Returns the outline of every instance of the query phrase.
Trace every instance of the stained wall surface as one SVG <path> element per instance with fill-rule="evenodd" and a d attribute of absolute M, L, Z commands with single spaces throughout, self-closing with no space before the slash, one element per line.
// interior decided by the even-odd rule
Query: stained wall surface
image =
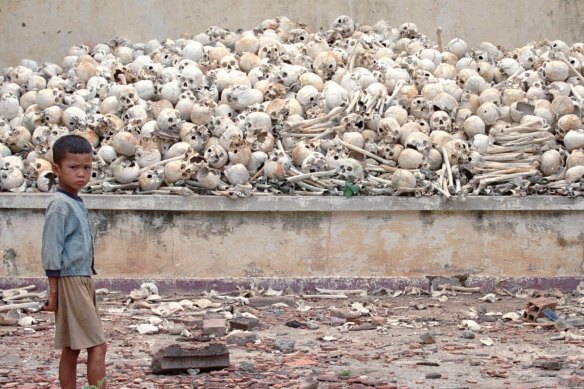
<path fill-rule="evenodd" d="M 144 42 L 153 39 L 178 38 L 182 33 L 203 33 L 211 24 L 234 30 L 251 29 L 267 18 L 284 15 L 295 21 L 302 21 L 313 31 L 329 27 L 336 16 L 343 14 L 351 16 L 357 23 L 372 24 L 381 19 L 387 20 L 396 27 L 405 22 L 415 22 L 422 33 L 434 38 L 437 26 L 443 26 L 445 40 L 457 36 L 466 40 L 472 46 L 486 40 L 511 49 L 542 38 L 563 40 L 569 43 L 580 41 L 584 38 L 584 2 L 580 0 L 326 0 L 317 1 L 307 0 L 288 1 L 278 0 L 217 0 L 213 1 L 189 0 L 118 0 L 114 1 L 102 0 L 36 0 L 32 1 L 0 0 L 0 25 L 2 29 L 2 43 L 0 47 L 0 67 L 17 65 L 21 59 L 28 58 L 40 61 L 61 61 L 71 45 L 84 43 L 91 46 L 97 42 L 106 42 L 115 37 L 124 37 L 136 42 Z"/>
<path fill-rule="evenodd" d="M 85 197 L 95 234 L 97 269 L 101 277 L 154 278 L 323 277 L 380 277 L 470 274 L 476 276 L 543 277 L 581 276 L 584 257 L 584 202 L 565 198 L 473 198 L 447 202 L 438 198 L 268 198 L 252 198 L 235 201 L 216 197 L 174 197 L 94 195 Z M 0 277 L 41 277 L 40 248 L 44 211 L 49 195 L 14 195 L 2 194 L 0 201 Z"/>

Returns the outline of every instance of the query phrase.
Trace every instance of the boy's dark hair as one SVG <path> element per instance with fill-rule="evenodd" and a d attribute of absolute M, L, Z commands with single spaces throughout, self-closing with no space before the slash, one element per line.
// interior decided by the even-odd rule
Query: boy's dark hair
<path fill-rule="evenodd" d="M 78 135 L 66 135 L 57 139 L 53 145 L 52 149 L 53 153 L 53 161 L 57 166 L 61 163 L 67 153 L 78 154 L 93 154 L 93 148 L 89 141 L 82 137 Z"/>

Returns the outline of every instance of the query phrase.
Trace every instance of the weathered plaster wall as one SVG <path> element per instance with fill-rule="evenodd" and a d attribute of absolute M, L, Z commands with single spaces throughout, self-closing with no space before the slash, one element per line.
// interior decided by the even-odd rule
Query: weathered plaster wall
<path fill-rule="evenodd" d="M 97 269 L 101 277 L 146 278 L 188 278 L 209 279 L 262 277 L 309 278 L 332 277 L 383 277 L 469 274 L 475 276 L 546 277 L 581 276 L 584 257 L 584 205 L 582 201 L 564 198 L 479 198 L 447 202 L 437 198 L 252 198 L 235 201 L 216 197 L 97 196 L 85 196 L 95 231 Z M 0 277 L 42 277 L 39 255 L 44 209 L 49 197 L 45 195 L 0 195 Z"/>
<path fill-rule="evenodd" d="M 59 0 L 2 0 L 0 4 L 0 25 L 2 29 L 2 43 L 0 47 L 0 66 L 15 66 L 23 57 L 41 61 L 60 61 L 72 44 L 105 42 L 117 36 L 140 42 L 156 38 L 175 38 L 184 33 L 202 32 L 213 24 L 234 30 L 239 28 L 251 29 L 264 19 L 280 15 L 304 22 L 313 30 L 327 28 L 335 17 L 342 14 L 350 15 L 355 21 L 371 24 L 381 19 L 389 20 L 392 25 L 398 26 L 404 22 L 415 22 L 422 33 L 433 37 L 437 26 L 443 26 L 446 40 L 458 35 L 473 45 L 486 40 L 511 48 L 542 38 L 561 39 L 570 43 L 581 40 L 584 35 L 584 2 L 580 0 L 328 0 L 315 1 L 309 0 L 286 1 L 282 0 L 216 0 L 212 2 L 197 0 L 115 0 Z"/>

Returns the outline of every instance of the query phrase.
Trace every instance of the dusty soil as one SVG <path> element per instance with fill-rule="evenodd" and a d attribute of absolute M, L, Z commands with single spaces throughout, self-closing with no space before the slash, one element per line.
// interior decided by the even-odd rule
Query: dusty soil
<path fill-rule="evenodd" d="M 555 327 L 528 325 L 522 320 L 511 321 L 502 319 L 502 315 L 511 312 L 521 313 L 529 298 L 501 296 L 493 303 L 479 300 L 484 294 L 457 294 L 450 292 L 447 300 L 427 295 L 380 295 L 350 296 L 346 299 L 306 299 L 296 296 L 295 308 L 281 305 L 254 308 L 239 301 L 212 299 L 215 310 L 226 309 L 234 314 L 248 312 L 260 320 L 258 331 L 261 341 L 243 346 L 228 344 L 232 366 L 224 370 L 166 375 L 153 375 L 150 366 L 152 355 L 163 346 L 177 341 L 178 336 L 163 330 L 159 334 L 143 335 L 138 333 L 135 326 L 146 323 L 153 314 L 150 309 L 128 302 L 126 295 L 111 293 L 99 297 L 103 324 L 108 342 L 107 368 L 110 388 L 371 388 L 547 388 L 584 386 L 584 339 L 551 340 L 561 334 Z M 53 314 L 39 312 L 29 314 L 40 322 L 28 329 L 16 325 L 0 327 L 0 388 L 56 388 L 59 351 L 52 348 L 53 330 Z M 183 324 L 190 334 L 186 342 L 202 342 L 201 321 L 204 309 L 186 309 L 166 319 L 167 323 Z M 584 316 L 582 296 L 554 294 L 558 306 L 555 312 L 561 317 Z M 295 341 L 294 350 L 285 354 L 276 349 L 276 342 Z M 473 316 L 481 328 L 464 332 L 461 323 Z M 83 352 L 78 369 L 80 388 L 85 374 L 85 355 Z M 358 301 L 371 313 L 359 315 L 350 306 Z M 202 296 L 163 296 L 165 300 L 197 299 Z M 580 330 L 573 328 L 568 331 L 578 336 Z"/>

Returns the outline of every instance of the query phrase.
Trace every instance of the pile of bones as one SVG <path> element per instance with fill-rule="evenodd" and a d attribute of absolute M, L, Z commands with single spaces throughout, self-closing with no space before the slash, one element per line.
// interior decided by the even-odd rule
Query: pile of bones
<path fill-rule="evenodd" d="M 313 32 L 285 17 L 264 20 L 253 30 L 234 32 L 215 26 L 197 35 L 185 34 L 180 39 L 134 43 L 119 37 L 106 44 L 72 46 L 60 64 L 23 59 L 18 66 L 3 68 L 0 75 L 0 190 L 16 192 L 51 191 L 54 187 L 51 145 L 64 134 L 80 134 L 94 145 L 94 175 L 86 190 L 91 193 L 190 194 L 215 194 L 237 197 L 256 195 L 348 195 L 392 195 L 439 196 L 552 194 L 576 196 L 582 193 L 584 169 L 584 132 L 582 128 L 584 44 L 542 40 L 509 51 L 486 41 L 471 49 L 460 37 L 443 41 L 440 27 L 434 40 L 420 33 L 414 23 L 405 23 L 396 28 L 383 19 L 372 26 L 356 24 L 349 16 L 339 16 L 326 31 Z"/>

